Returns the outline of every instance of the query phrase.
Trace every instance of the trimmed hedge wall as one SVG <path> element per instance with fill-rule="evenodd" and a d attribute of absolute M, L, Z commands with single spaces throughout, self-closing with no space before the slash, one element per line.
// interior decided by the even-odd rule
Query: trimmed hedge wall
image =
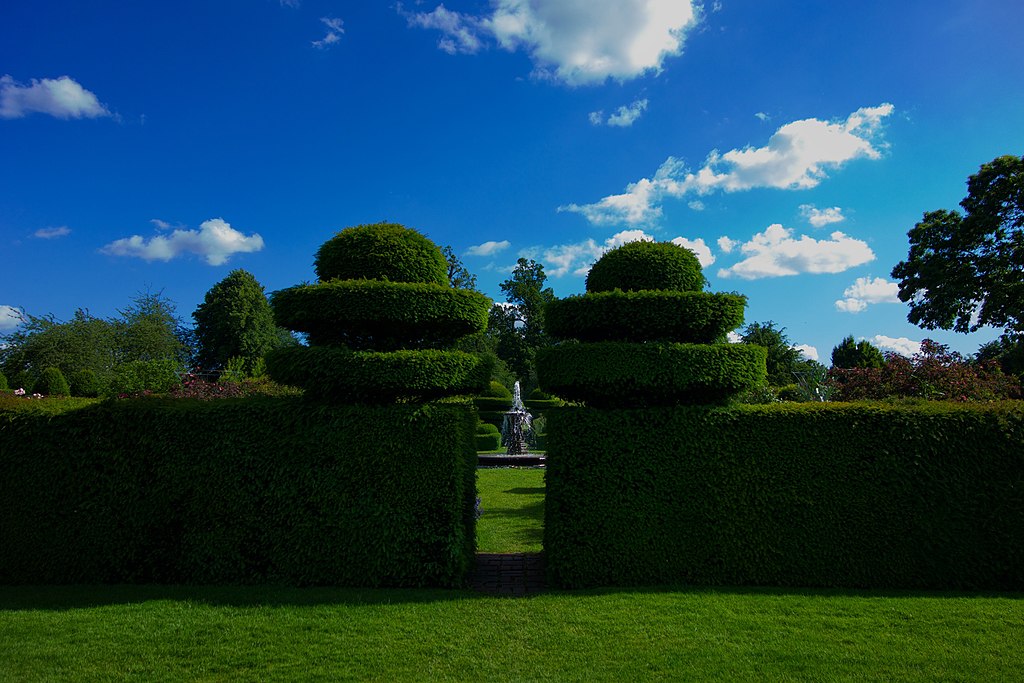
<path fill-rule="evenodd" d="M 271 583 L 376 586 L 462 586 L 473 557 L 475 514 L 475 414 L 465 405 L 324 406 L 288 398 L 214 401 L 150 399 L 96 403 L 55 415 L 34 407 L 0 411 L 0 583 Z"/>
<path fill-rule="evenodd" d="M 451 395 L 476 393 L 488 385 L 491 370 L 490 363 L 483 357 L 461 351 L 415 350 L 385 352 L 351 351 L 336 347 L 289 347 L 272 351 L 266 357 L 267 370 L 273 379 L 282 384 L 302 387 L 308 397 L 353 403 L 358 402 L 382 403 L 401 398 L 428 399 Z"/>
<path fill-rule="evenodd" d="M 538 350 L 536 360 L 538 379 L 541 388 L 567 401 L 582 401 L 593 407 L 641 406 L 683 403 L 709 403 L 721 401 L 764 380 L 766 350 L 760 346 L 741 344 L 695 344 L 597 342 L 581 344 L 568 343 Z"/>
<path fill-rule="evenodd" d="M 1024 590 L 1024 406 L 1020 402 L 988 405 L 780 404 L 769 406 L 685 407 L 626 410 L 561 409 L 548 416 L 545 537 L 544 543 L 550 582 L 563 588 L 665 584 L 762 585 L 872 588 Z"/>
<path fill-rule="evenodd" d="M 692 343 L 710 343 L 724 338 L 726 333 L 741 326 L 747 297 L 726 293 L 659 291 L 652 290 L 625 292 L 616 290 L 576 296 L 550 302 L 545 309 L 545 328 L 547 333 L 558 339 L 577 339 L 581 341 L 662 341 Z"/>
<path fill-rule="evenodd" d="M 448 345 L 457 339 L 486 329 L 490 300 L 481 293 L 436 284 L 391 282 L 374 280 L 335 280 L 318 284 L 298 286 L 274 292 L 271 297 L 276 324 L 288 329 L 309 333 L 311 345 L 341 344 L 360 349 L 388 350 L 406 347 L 413 341 L 419 347 Z"/>

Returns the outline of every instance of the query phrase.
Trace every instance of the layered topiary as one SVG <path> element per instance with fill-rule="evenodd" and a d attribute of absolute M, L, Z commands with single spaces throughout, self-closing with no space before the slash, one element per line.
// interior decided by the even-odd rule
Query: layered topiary
<path fill-rule="evenodd" d="M 488 386 L 490 363 L 476 355 L 448 349 L 457 339 L 484 330 L 491 301 L 481 294 L 448 286 L 447 265 L 438 247 L 420 233 L 399 225 L 383 223 L 347 228 L 321 246 L 315 260 L 319 283 L 301 285 L 272 294 L 271 301 L 277 325 L 307 334 L 310 346 L 279 349 L 266 356 L 268 374 L 277 382 L 302 387 L 309 397 L 343 403 L 366 402 L 384 403 L 404 399 L 429 399 L 458 394 L 475 393 Z"/>
<path fill-rule="evenodd" d="M 634 241 L 606 252 L 592 267 L 586 279 L 586 290 L 591 293 L 620 289 L 624 291 L 659 290 L 680 291 L 701 291 L 706 283 L 699 260 L 692 251 L 670 242 Z"/>
<path fill-rule="evenodd" d="M 447 264 L 438 246 L 418 232 L 397 224 L 379 223 L 348 228 L 340 232 L 321 246 L 315 257 L 315 270 L 320 281 L 359 279 L 387 280 L 393 282 L 415 282 L 448 285 Z"/>
<path fill-rule="evenodd" d="M 694 252 L 673 243 L 632 242 L 607 252 L 592 268 L 587 281 L 588 294 L 550 303 L 544 312 L 548 333 L 557 339 L 577 341 L 538 350 L 536 361 L 540 387 L 566 400 L 603 408 L 708 403 L 720 403 L 765 379 L 765 351 L 755 346 L 724 344 L 725 333 L 741 325 L 746 298 L 740 295 L 702 292 L 705 280 Z"/>

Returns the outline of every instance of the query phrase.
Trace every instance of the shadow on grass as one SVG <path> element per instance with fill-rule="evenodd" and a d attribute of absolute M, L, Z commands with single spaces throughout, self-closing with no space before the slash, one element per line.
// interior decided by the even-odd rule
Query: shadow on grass
<path fill-rule="evenodd" d="M 351 607 L 442 602 L 449 601 L 523 599 L 496 596 L 456 589 L 294 587 L 280 586 L 83 585 L 79 586 L 0 586 L 0 612 L 37 611 L 64 611 L 122 605 L 142 604 L 157 601 L 188 603 L 203 607 L 260 608 L 342 606 Z M 827 598 L 948 599 L 1003 599 L 1024 600 L 1023 592 L 957 592 L 775 587 L 730 587 L 676 585 L 652 587 L 614 587 L 573 590 L 552 590 L 530 596 L 524 599 L 546 599 L 555 598 L 578 599 L 599 598 L 603 596 L 678 594 L 693 596 L 730 596 Z"/>

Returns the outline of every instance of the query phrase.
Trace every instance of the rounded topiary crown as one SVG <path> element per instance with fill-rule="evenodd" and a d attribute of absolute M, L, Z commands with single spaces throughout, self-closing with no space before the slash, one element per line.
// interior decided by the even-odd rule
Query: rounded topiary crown
<path fill-rule="evenodd" d="M 586 291 L 591 292 L 603 292 L 618 289 L 625 291 L 656 290 L 685 291 L 701 291 L 706 283 L 700 264 L 695 254 L 688 249 L 670 242 L 637 241 L 628 243 L 607 252 L 592 267 L 586 279 Z"/>
<path fill-rule="evenodd" d="M 438 246 L 415 230 L 397 224 L 379 223 L 352 227 L 341 231 L 321 246 L 315 257 L 315 270 L 320 281 L 366 279 L 424 283 L 448 284 L 447 264 Z"/>

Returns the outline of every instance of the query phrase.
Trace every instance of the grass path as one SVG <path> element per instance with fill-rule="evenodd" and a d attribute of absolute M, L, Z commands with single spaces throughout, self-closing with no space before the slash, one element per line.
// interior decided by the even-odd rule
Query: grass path
<path fill-rule="evenodd" d="M 477 523 L 477 547 L 479 552 L 540 552 L 542 548 L 544 507 L 544 469 L 487 468 L 478 470 L 477 487 L 483 513 Z"/>

